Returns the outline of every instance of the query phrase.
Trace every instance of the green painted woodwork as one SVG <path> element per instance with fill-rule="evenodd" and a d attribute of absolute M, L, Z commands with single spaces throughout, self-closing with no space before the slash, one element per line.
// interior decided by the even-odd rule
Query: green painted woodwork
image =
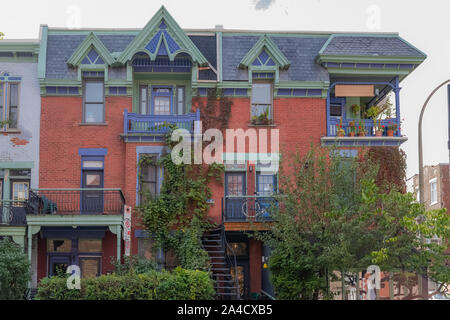
<path fill-rule="evenodd" d="M 7 237 L 12 237 L 13 241 L 18 244 L 23 248 L 25 247 L 25 243 L 26 227 L 24 226 L 19 227 L 15 226 L 4 226 L 0 225 L 0 236 Z"/>
<path fill-rule="evenodd" d="M 181 48 L 181 49 L 173 53 L 168 52 L 170 60 L 173 61 L 176 55 L 183 52 L 189 54 L 194 62 L 202 66 L 207 66 L 208 62 L 207 60 L 200 51 L 172 17 L 163 5 L 142 30 L 128 46 L 117 60 L 119 63 L 124 64 L 131 60 L 135 53 L 140 52 L 147 52 L 153 61 L 156 57 L 158 50 L 153 54 L 147 51 L 145 47 L 153 36 L 158 32 L 161 21 L 164 20 L 168 31 Z M 160 40 L 160 45 L 163 38 L 162 36 Z"/>
<path fill-rule="evenodd" d="M 190 79 L 183 79 L 170 74 L 164 74 L 160 76 L 150 73 L 148 77 L 144 75 L 139 75 L 135 76 L 135 80 L 133 84 L 133 112 L 139 114 L 140 112 L 139 91 L 139 87 L 143 85 L 149 87 L 149 97 L 151 103 L 152 96 L 151 87 L 154 86 L 173 86 L 173 100 L 172 98 L 173 107 L 176 108 L 177 101 L 176 96 L 176 86 L 185 86 L 185 108 L 184 112 L 187 113 L 191 112 L 192 106 L 192 99 L 193 93 L 191 84 Z"/>
<path fill-rule="evenodd" d="M 372 63 L 395 64 L 419 64 L 423 62 L 427 57 L 415 57 L 393 56 L 371 56 L 349 55 L 327 55 L 319 54 L 316 62 L 320 64 L 324 62 L 334 62 L 339 63 L 343 62 L 356 63 Z"/>
<path fill-rule="evenodd" d="M 286 57 L 280 50 L 277 45 L 273 42 L 267 34 L 264 34 L 257 42 L 253 47 L 244 57 L 241 61 L 238 67 L 243 68 L 250 67 L 254 60 L 258 57 L 261 52 L 265 49 L 266 51 L 271 57 L 280 69 L 288 69 L 290 65 L 289 61 Z"/>
<path fill-rule="evenodd" d="M 270 37 L 282 37 L 305 38 L 316 38 L 321 37 L 326 38 L 330 37 L 331 33 L 315 32 L 307 32 L 285 31 L 255 31 L 245 30 L 239 31 L 235 30 L 231 31 L 223 30 L 222 32 L 224 37 L 231 36 L 260 36 L 266 34 L 270 34 Z"/>
<path fill-rule="evenodd" d="M 217 38 L 217 68 L 218 66 L 217 78 L 218 82 L 222 82 L 223 72 L 223 61 L 222 57 L 223 53 L 223 49 L 222 45 L 223 41 L 223 33 L 221 32 L 217 32 L 216 36 Z"/>
<path fill-rule="evenodd" d="M 328 90 L 329 85 L 329 81 L 280 81 L 275 85 L 275 89 L 291 88 L 296 89 L 321 89 Z"/>
<path fill-rule="evenodd" d="M 402 76 L 406 76 L 411 73 L 413 69 L 409 70 L 407 69 L 403 70 L 395 69 L 364 69 L 342 68 L 328 68 L 327 70 L 330 75 L 347 75 L 370 76 L 391 76 L 390 78 L 397 75 Z"/>
<path fill-rule="evenodd" d="M 88 54 L 91 48 L 94 48 L 98 54 L 102 57 L 103 61 L 108 65 L 112 65 L 115 61 L 115 60 L 111 55 L 109 51 L 93 32 L 90 32 L 89 34 L 79 46 L 72 55 L 67 62 L 70 66 L 74 67 L 78 67 L 81 63 L 84 57 Z"/>
<path fill-rule="evenodd" d="M 19 162 L 21 161 L 18 161 L 14 162 L 0 162 L 0 169 L 30 169 L 34 168 L 34 162 L 32 161 L 27 161 Z"/>
<path fill-rule="evenodd" d="M 0 62 L 38 62 L 38 56 L 40 49 L 40 43 L 37 41 L 25 41 L 15 42 L 17 41 L 12 42 L 6 41 L 0 41 L 0 52 L 10 52 L 14 55 L 11 57 L 0 57 Z M 27 52 L 32 54 L 32 57 L 18 57 L 16 52 Z"/>
<path fill-rule="evenodd" d="M 33 234 L 35 234 L 40 231 L 40 228 L 44 226 L 72 227 L 103 226 L 112 226 L 110 227 L 122 226 L 123 220 L 123 215 L 82 215 L 27 215 L 27 223 L 28 227 L 34 227 Z"/>

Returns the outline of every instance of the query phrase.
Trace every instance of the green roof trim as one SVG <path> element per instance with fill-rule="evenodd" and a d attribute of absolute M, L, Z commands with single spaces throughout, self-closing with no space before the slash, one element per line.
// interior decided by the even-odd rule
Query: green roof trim
<path fill-rule="evenodd" d="M 79 46 L 72 55 L 66 63 L 72 66 L 72 67 L 76 67 L 80 65 L 84 57 L 88 54 L 90 49 L 94 48 L 98 54 L 102 57 L 103 61 L 108 65 L 112 65 L 115 61 L 111 54 L 108 50 L 95 34 L 92 31 Z"/>
<path fill-rule="evenodd" d="M 244 68 L 249 67 L 262 51 L 265 49 L 267 52 L 274 60 L 281 69 L 288 69 L 290 65 L 290 62 L 277 46 L 270 38 L 267 34 L 264 34 L 257 42 L 253 47 L 244 57 L 241 61 L 239 65 L 240 68 Z"/>
<path fill-rule="evenodd" d="M 40 50 L 38 58 L 38 78 L 41 79 L 45 79 L 46 75 L 47 50 L 48 30 L 48 26 L 44 25 L 42 26 L 41 27 L 41 35 L 40 33 L 41 43 Z"/>
<path fill-rule="evenodd" d="M 172 17 L 163 5 L 142 30 L 128 46 L 117 60 L 120 64 L 125 64 L 132 59 L 135 54 L 139 52 L 147 52 L 153 61 L 158 53 L 152 54 L 144 47 L 147 45 L 151 38 L 157 32 L 163 19 L 167 27 L 167 29 L 175 39 L 180 48 L 179 50 L 173 53 L 168 52 L 169 54 L 169 58 L 173 61 L 176 55 L 183 52 L 189 54 L 194 62 L 202 66 L 208 66 L 208 61 L 200 51 Z M 163 37 L 161 37 L 158 44 L 158 49 L 164 40 L 167 45 L 167 40 Z"/>

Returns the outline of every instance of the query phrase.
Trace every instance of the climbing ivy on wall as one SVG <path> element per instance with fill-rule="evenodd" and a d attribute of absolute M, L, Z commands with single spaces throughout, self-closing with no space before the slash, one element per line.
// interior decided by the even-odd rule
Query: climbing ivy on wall
<path fill-rule="evenodd" d="M 376 163 L 379 167 L 378 173 L 375 180 L 376 184 L 383 189 L 383 191 L 388 192 L 392 190 L 402 192 L 406 192 L 406 155 L 404 151 L 395 147 L 385 147 L 381 148 L 373 147 L 369 148 L 364 158 L 369 159 L 372 163 Z"/>
<path fill-rule="evenodd" d="M 215 88 L 211 88 L 207 90 L 207 97 L 206 102 L 199 99 L 199 97 L 193 98 L 196 102 L 197 106 L 201 111 L 201 119 L 204 131 L 212 128 L 222 130 L 228 128 L 229 121 L 231 116 L 232 101 L 228 98 L 223 95 L 223 90 Z"/>
<path fill-rule="evenodd" d="M 220 164 L 203 165 L 187 164 L 177 164 L 172 161 L 171 153 L 161 155 L 159 161 L 149 156 L 142 156 L 138 163 L 138 168 L 145 164 L 155 164 L 164 169 L 164 177 L 159 196 L 153 199 L 146 194 L 146 200 L 138 208 L 142 216 L 143 223 L 150 233 L 154 235 L 158 247 L 173 250 L 182 268 L 207 270 L 209 266 L 209 260 L 208 255 L 201 245 L 201 237 L 205 231 L 213 227 L 213 223 L 208 218 L 208 212 L 210 208 L 208 201 L 212 197 L 211 183 L 222 183 L 224 167 Z M 225 129 L 228 125 L 232 102 L 216 90 L 210 90 L 206 104 L 199 104 L 203 117 L 203 131 L 210 128 Z M 169 129 L 164 140 L 170 151 L 178 143 L 171 140 L 172 132 L 178 128 L 173 124 L 163 124 Z"/>

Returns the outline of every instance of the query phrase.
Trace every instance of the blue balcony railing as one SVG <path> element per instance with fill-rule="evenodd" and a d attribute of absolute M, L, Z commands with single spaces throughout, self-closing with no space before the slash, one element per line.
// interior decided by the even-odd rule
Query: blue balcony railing
<path fill-rule="evenodd" d="M 277 201 L 274 197 L 262 196 L 226 196 L 223 200 L 223 222 L 243 222 L 252 221 L 256 222 L 271 221 L 270 212 L 271 208 L 277 205 Z"/>
<path fill-rule="evenodd" d="M 194 121 L 200 121 L 200 111 L 193 113 L 182 115 L 142 115 L 134 113 L 130 113 L 125 109 L 124 116 L 124 135 L 136 134 L 149 135 L 158 135 L 165 134 L 168 130 L 167 124 L 175 124 L 178 128 L 187 130 L 192 133 L 194 133 Z"/>
<path fill-rule="evenodd" d="M 26 220 L 25 201 L 0 200 L 0 225 L 17 226 L 26 226 Z"/>
<path fill-rule="evenodd" d="M 396 125 L 397 130 L 393 131 L 393 137 L 401 137 L 401 133 L 399 129 L 400 125 L 398 119 L 383 119 L 378 125 L 381 129 L 384 125 L 382 136 L 387 136 L 388 127 L 391 125 Z M 363 126 L 363 122 L 359 119 L 342 119 L 342 128 L 345 132 L 345 136 L 349 136 L 350 130 L 350 123 L 353 122 L 356 128 L 355 130 L 356 132 L 355 136 L 357 136 L 358 128 Z M 332 117 L 329 122 L 329 130 L 328 128 L 329 136 L 332 137 L 337 136 L 337 133 L 340 128 L 341 121 L 340 118 L 336 118 Z M 364 119 L 365 136 L 370 137 L 375 137 L 376 135 L 374 124 L 373 120 L 369 119 Z"/>

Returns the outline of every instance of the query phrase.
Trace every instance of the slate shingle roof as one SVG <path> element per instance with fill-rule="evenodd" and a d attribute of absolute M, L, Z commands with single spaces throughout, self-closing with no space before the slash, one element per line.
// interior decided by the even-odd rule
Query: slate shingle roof
<path fill-rule="evenodd" d="M 46 77 L 50 79 L 62 79 L 73 80 L 77 78 L 77 70 L 68 67 L 67 62 L 68 60 L 83 41 L 87 35 L 53 35 L 49 34 L 47 42 L 47 60 Z M 191 36 L 190 38 L 208 60 L 214 68 L 217 68 L 216 41 L 216 36 Z M 100 40 L 111 53 L 116 52 L 123 52 L 126 48 L 137 35 L 122 35 L 96 35 Z"/>
<path fill-rule="evenodd" d="M 280 71 L 280 81 L 329 81 L 327 70 L 315 62 L 317 56 L 330 37 L 320 35 L 314 36 L 287 35 L 278 35 L 270 37 L 291 63 L 288 71 Z M 423 53 L 396 36 L 363 36 L 334 35 L 330 41 L 323 50 L 322 54 L 333 55 L 348 55 L 426 57 Z M 73 80 L 77 78 L 77 70 L 68 67 L 67 61 L 82 42 L 87 35 L 75 35 L 69 34 L 49 34 L 47 44 L 47 60 L 46 77 L 50 79 L 64 79 Z M 222 45 L 223 55 L 222 63 L 223 81 L 248 81 L 248 72 L 238 67 L 241 60 L 262 36 L 258 35 L 228 35 L 224 32 Z M 214 68 L 217 68 L 217 59 L 216 36 L 203 36 L 191 35 L 190 38 Z M 97 35 L 100 40 L 110 52 L 123 52 L 139 31 L 134 34 L 104 34 Z M 201 74 L 202 78 L 216 79 L 216 75 L 210 70 L 208 74 Z M 118 71 L 116 78 L 120 78 L 123 70 Z"/>
<path fill-rule="evenodd" d="M 425 57 L 424 54 L 405 42 L 399 37 L 349 36 L 341 36 L 337 35 L 332 39 L 323 52 L 323 54 L 330 55 L 352 55 L 375 56 L 394 56 L 417 57 Z"/>
<path fill-rule="evenodd" d="M 328 81 L 329 77 L 327 71 L 319 65 L 315 63 L 315 59 L 318 53 L 328 39 L 327 37 L 315 37 L 275 36 L 271 38 L 291 63 L 287 73 L 282 72 L 281 76 L 281 80 L 292 81 Z M 238 68 L 240 62 L 248 52 L 255 44 L 259 40 L 260 36 L 223 36 L 223 80 L 247 80 L 248 76 L 247 71 Z"/>

